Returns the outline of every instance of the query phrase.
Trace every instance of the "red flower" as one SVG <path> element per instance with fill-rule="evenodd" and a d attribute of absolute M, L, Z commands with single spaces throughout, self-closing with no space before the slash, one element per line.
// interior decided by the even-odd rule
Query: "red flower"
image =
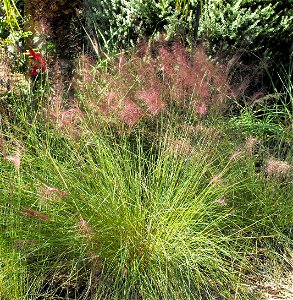
<path fill-rule="evenodd" d="M 33 65 L 30 71 L 30 75 L 35 77 L 36 76 L 38 75 L 37 69 L 38 71 L 38 66 L 37 65 Z"/>
<path fill-rule="evenodd" d="M 34 56 L 34 60 L 40 61 L 38 60 L 42 59 L 42 55 L 39 53 L 35 53 Z"/>
<path fill-rule="evenodd" d="M 31 55 L 34 59 L 35 54 L 36 53 L 32 50 L 29 50 L 30 57 Z"/>
<path fill-rule="evenodd" d="M 30 75 L 35 77 L 40 73 L 41 73 L 45 71 L 47 67 L 46 62 L 42 55 L 39 53 L 35 53 L 35 51 L 33 50 L 29 50 L 29 53 L 32 58 L 33 59 L 35 63 L 32 67 L 30 71 Z"/>

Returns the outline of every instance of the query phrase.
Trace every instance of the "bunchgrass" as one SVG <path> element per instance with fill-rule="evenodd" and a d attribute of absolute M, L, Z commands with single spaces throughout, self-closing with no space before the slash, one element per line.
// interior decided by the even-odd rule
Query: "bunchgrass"
<path fill-rule="evenodd" d="M 191 88 L 192 83 L 183 81 L 190 75 L 192 66 L 203 68 L 208 58 L 201 50 L 197 54 L 202 61 L 190 63 L 178 44 L 172 52 L 160 47 L 166 59 L 161 63 L 166 73 L 162 83 L 157 77 L 157 71 L 150 67 L 141 75 L 144 68 L 139 64 L 139 55 L 128 61 L 122 54 L 109 70 L 95 69 L 90 63 L 84 76 L 97 76 L 82 79 L 77 102 L 67 106 L 57 101 L 44 105 L 43 92 L 37 98 L 42 100 L 32 109 L 28 103 L 16 104 L 15 118 L 5 123 L 1 133 L 0 188 L 1 228 L 0 241 L 1 260 L 0 271 L 0 296 L 4 299 L 70 299 L 127 299 L 148 300 L 175 299 L 258 299 L 258 293 L 247 288 L 250 282 L 259 281 L 265 264 L 285 267 L 284 257 L 292 250 L 292 166 L 288 157 L 274 157 L 260 137 L 252 132 L 242 134 L 235 130 L 236 126 L 227 126 L 227 118 L 218 116 L 221 109 L 218 100 L 226 107 L 225 92 L 233 93 L 216 65 L 209 63 L 208 80 L 202 85 L 206 72 L 202 70 L 202 79 L 194 78 L 196 87 L 202 87 L 196 95 Z M 180 69 L 168 64 L 176 58 Z M 148 86 L 150 79 L 158 80 L 155 87 Z M 133 85 L 128 86 L 125 81 L 128 75 Z M 111 92 L 116 83 L 117 90 L 113 98 Z M 121 106 L 111 106 L 113 99 Z M 181 83 L 181 88 L 176 91 L 176 83 Z"/>
<path fill-rule="evenodd" d="M 191 140 L 188 147 L 177 129 L 173 128 L 156 140 L 152 147 L 145 149 L 143 135 L 124 133 L 119 139 L 119 143 L 113 143 L 111 136 L 95 132 L 73 139 L 61 133 L 53 135 L 49 133 L 39 140 L 33 128 L 28 139 L 36 144 L 27 145 L 23 156 L 20 170 L 16 173 L 10 161 L 1 161 L 5 171 L 3 178 L 3 205 L 12 202 L 6 214 L 14 215 L 10 221 L 14 227 L 14 234 L 8 237 L 11 251 L 17 251 L 25 259 L 31 284 L 38 282 L 38 293 L 47 297 L 56 296 L 83 299 L 90 297 L 94 299 L 189 299 L 221 296 L 225 299 L 249 297 L 242 285 L 247 271 L 253 271 L 247 260 L 256 241 L 276 236 L 282 225 L 272 221 L 273 216 L 279 221 L 289 204 L 282 198 L 283 209 L 279 208 L 278 213 L 274 214 L 269 210 L 271 203 L 265 190 L 258 191 L 260 184 L 253 182 L 253 161 L 247 165 L 243 163 L 243 156 L 233 154 L 231 145 L 225 140 L 203 138 L 198 142 Z M 287 231 L 290 216 L 285 221 L 284 235 Z M 265 228 L 270 228 L 270 234 L 266 233 Z M 258 205 L 264 201 L 263 209 Z M 223 148 L 228 152 L 221 155 Z M 205 135 L 200 130 L 198 135 Z"/>

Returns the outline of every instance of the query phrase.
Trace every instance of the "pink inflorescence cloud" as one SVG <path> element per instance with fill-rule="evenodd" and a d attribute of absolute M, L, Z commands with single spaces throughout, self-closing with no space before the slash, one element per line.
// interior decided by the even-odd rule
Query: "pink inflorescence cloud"
<path fill-rule="evenodd" d="M 152 88 L 144 90 L 139 91 L 137 94 L 137 96 L 138 98 L 143 100 L 143 101 L 146 105 L 148 109 L 153 116 L 157 115 L 165 106 L 165 104 L 160 98 L 160 92 L 157 88 L 153 87 Z"/>
<path fill-rule="evenodd" d="M 227 81 L 227 75 L 224 68 L 219 63 L 211 62 L 203 46 L 199 45 L 193 52 L 188 52 L 180 42 L 168 43 L 162 39 L 148 44 L 144 42 L 137 53 L 124 52 L 116 56 L 110 64 L 109 71 L 92 73 L 94 68 L 82 68 L 80 76 L 77 76 L 77 87 L 86 97 L 91 108 L 105 117 L 117 117 L 130 126 L 134 126 L 144 117 L 153 117 L 166 110 L 167 106 L 171 103 L 190 109 L 201 118 L 205 117 L 212 110 L 217 111 L 223 109 L 228 97 L 232 97 L 232 90 Z"/>
<path fill-rule="evenodd" d="M 203 102 L 198 106 L 196 108 L 197 115 L 198 113 L 201 117 L 202 116 L 206 115 L 207 111 L 207 107 L 208 108 L 206 104 L 206 103 Z"/>
<path fill-rule="evenodd" d="M 59 128 L 64 127 L 69 127 L 80 122 L 81 118 L 83 117 L 83 113 L 79 108 L 78 106 L 74 105 L 71 108 L 62 110 L 55 111 L 51 111 L 50 114 L 50 119 L 56 121 L 57 125 Z"/>
<path fill-rule="evenodd" d="M 124 107 L 123 108 L 121 112 L 121 116 L 124 122 L 130 126 L 132 126 L 136 124 L 142 117 L 144 114 L 143 110 L 134 102 L 130 99 L 125 99 Z"/>

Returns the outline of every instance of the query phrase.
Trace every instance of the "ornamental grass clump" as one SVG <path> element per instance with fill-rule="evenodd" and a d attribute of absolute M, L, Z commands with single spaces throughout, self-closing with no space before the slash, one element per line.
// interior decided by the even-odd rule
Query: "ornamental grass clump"
<path fill-rule="evenodd" d="M 64 297 L 68 295 L 74 299 L 213 299 L 219 295 L 229 300 L 236 294 L 245 299 L 245 290 L 240 283 L 245 276 L 243 270 L 249 269 L 245 260 L 246 243 L 239 228 L 234 223 L 233 193 L 237 191 L 241 174 L 232 168 L 233 162 L 208 149 L 217 147 L 214 142 L 203 144 L 181 139 L 174 134 L 167 133 L 164 139 L 155 141 L 156 147 L 145 149 L 139 134 L 135 136 L 137 149 L 125 134 L 118 145 L 95 131 L 91 136 L 77 140 L 67 139 L 59 140 L 59 147 L 68 149 L 64 154 L 53 154 L 51 150 L 57 137 L 48 134 L 47 147 L 35 145 L 34 154 L 24 153 L 22 170 L 10 184 L 13 188 L 13 205 L 9 208 L 14 215 L 13 226 L 17 231 L 9 238 L 11 249 L 18 249 L 26 261 L 30 282 L 38 282 L 39 290 L 47 297 Z M 8 195 L 10 176 L 8 172 L 3 180 L 3 194 Z M 214 175 L 221 176 L 221 182 L 217 184 L 210 183 Z M 226 185 L 227 178 L 234 179 L 234 184 Z M 5 169 L 8 162 L 0 160 Z"/>

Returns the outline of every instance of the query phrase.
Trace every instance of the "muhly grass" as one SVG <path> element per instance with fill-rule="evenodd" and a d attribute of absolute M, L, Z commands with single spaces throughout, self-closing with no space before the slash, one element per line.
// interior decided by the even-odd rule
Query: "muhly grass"
<path fill-rule="evenodd" d="M 251 153 L 236 149 L 223 134 L 205 135 L 209 128 L 200 124 L 196 126 L 185 126 L 181 135 L 175 128 L 156 138 L 151 147 L 144 147 L 145 137 L 138 133 L 125 133 L 120 136 L 119 143 L 113 142 L 117 137 L 87 130 L 77 138 L 60 131 L 50 135 L 50 130 L 41 139 L 33 129 L 27 137 L 28 145 L 24 143 L 19 168 L 5 158 L 1 159 L 2 181 L 2 206 L 4 208 L 6 234 L 2 235 L 7 244 L 8 253 L 23 258 L 28 276 L 23 288 L 27 299 L 57 297 L 75 299 L 189 299 L 214 298 L 220 296 L 224 299 L 247 298 L 252 297 L 242 284 L 255 272 L 249 262 L 257 243 L 263 243 L 269 238 L 284 242 L 288 233 L 290 221 L 289 188 L 285 195 L 283 187 L 270 183 L 271 178 L 255 174 L 254 163 Z"/>
<path fill-rule="evenodd" d="M 240 244 L 241 232 L 235 240 L 233 230 L 233 208 L 223 202 L 224 197 L 238 188 L 240 177 L 231 185 L 212 183 L 211 171 L 217 158 L 208 151 L 209 144 L 203 145 L 186 156 L 167 142 L 172 136 L 158 142 L 162 145 L 155 151 L 143 151 L 142 142 L 137 135 L 137 149 L 133 149 L 125 137 L 120 144 L 115 144 L 96 133 L 88 140 L 64 140 L 62 146 L 67 148 L 66 155 L 56 153 L 48 141 L 32 147 L 34 152 L 27 151 L 23 153 L 19 172 L 15 172 L 10 161 L 1 162 L 6 171 L 3 181 L 3 206 L 11 202 L 8 211 L 16 216 L 6 222 L 14 224 L 15 234 L 9 237 L 11 251 L 17 251 L 25 258 L 31 281 L 35 282 L 34 277 L 43 278 L 46 291 L 39 289 L 38 293 L 62 295 L 68 294 L 85 299 L 190 299 L 220 295 L 226 298 L 237 294 L 241 297 L 246 297 L 241 285 L 241 269 L 247 268 L 242 251 L 247 247 Z M 224 178 L 230 169 L 230 159 L 221 158 L 224 164 L 220 176 Z"/>
<path fill-rule="evenodd" d="M 227 99 L 236 95 L 227 83 L 225 72 L 216 64 L 209 61 L 202 48 L 190 55 L 176 42 L 172 47 L 164 44 L 130 55 L 121 54 L 109 62 L 109 69 L 102 71 L 84 57 L 77 84 L 78 99 L 62 105 L 62 83 L 44 108 L 43 97 L 32 115 L 29 110 L 22 114 L 22 107 L 31 104 L 23 103 L 16 110 L 14 125 L 19 118 L 19 126 L 6 126 L 0 141 L 2 156 L 0 161 L 1 183 L 0 196 L 2 217 L 0 243 L 3 254 L 0 277 L 2 288 L 0 296 L 6 300 L 10 286 L 15 299 L 165 299 L 257 299 L 258 295 L 246 289 L 245 284 L 260 277 L 261 260 L 274 261 L 281 266 L 283 256 L 292 246 L 292 161 L 271 155 L 264 145 L 261 137 L 251 132 L 249 136 L 242 135 L 217 114 L 226 110 Z"/>
<path fill-rule="evenodd" d="M 144 42 L 136 51 L 122 52 L 109 59 L 106 67 L 100 65 L 87 55 L 82 55 L 78 61 L 76 73 L 73 83 L 76 90 L 76 101 L 82 110 L 105 120 L 109 123 L 119 123 L 123 122 L 129 126 L 133 126 L 142 120 L 151 119 L 169 109 L 170 105 L 176 105 L 178 109 L 187 111 L 191 110 L 199 117 L 203 117 L 210 113 L 219 114 L 226 110 L 229 100 L 236 97 L 239 89 L 232 87 L 229 83 L 227 67 L 222 63 L 211 61 L 205 51 L 204 47 L 200 45 L 192 51 L 187 51 L 180 42 L 167 43 L 161 39 L 160 41 Z"/>

